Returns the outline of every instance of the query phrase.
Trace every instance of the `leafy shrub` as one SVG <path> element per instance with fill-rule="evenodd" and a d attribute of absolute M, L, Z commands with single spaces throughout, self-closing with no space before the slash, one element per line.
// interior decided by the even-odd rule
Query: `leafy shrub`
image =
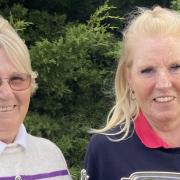
<path fill-rule="evenodd" d="M 113 68 L 116 63 L 115 59 L 119 51 L 119 44 L 112 34 L 107 31 L 110 26 L 100 26 L 99 23 L 93 24 L 92 18 L 89 24 L 68 25 L 65 29 L 65 35 L 52 42 L 45 39 L 36 43 L 31 49 L 32 64 L 34 69 L 38 71 L 39 75 L 38 81 L 39 85 L 39 89 L 32 104 L 32 108 L 44 113 L 49 112 L 52 116 L 57 116 L 61 114 L 61 112 L 69 113 L 74 110 L 74 107 L 80 103 L 84 104 L 84 100 L 88 102 L 89 98 L 98 100 L 104 96 L 102 89 L 103 85 L 107 82 L 107 77 L 112 76 Z M 93 16 L 94 20 L 97 17 Z"/>
<path fill-rule="evenodd" d="M 171 8 L 177 11 L 180 11 L 180 0 L 172 0 L 171 3 Z"/>

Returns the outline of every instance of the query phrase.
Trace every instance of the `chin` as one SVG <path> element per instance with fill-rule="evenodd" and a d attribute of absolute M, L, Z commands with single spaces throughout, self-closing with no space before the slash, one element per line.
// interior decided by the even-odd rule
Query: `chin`
<path fill-rule="evenodd" d="M 160 112 L 157 112 L 153 113 L 155 118 L 159 120 L 165 121 L 168 120 L 177 118 L 177 113 L 170 111 L 164 111 Z"/>

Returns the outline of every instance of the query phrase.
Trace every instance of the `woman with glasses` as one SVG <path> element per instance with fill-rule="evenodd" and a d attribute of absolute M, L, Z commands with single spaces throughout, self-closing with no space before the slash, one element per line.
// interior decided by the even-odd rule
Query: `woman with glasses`
<path fill-rule="evenodd" d="M 25 180 L 36 179 L 52 179 L 70 180 L 71 178 L 63 155 L 56 145 L 45 139 L 33 136 L 27 133 L 23 123 L 28 110 L 31 95 L 35 92 L 37 85 L 35 81 L 37 74 L 32 71 L 30 59 L 28 50 L 22 39 L 18 35 L 5 18 L 0 17 L 0 179 L 8 180 L 15 179 L 19 180 L 21 179 Z"/>
<path fill-rule="evenodd" d="M 93 136 L 87 149 L 85 160 L 85 170 L 83 172 L 84 179 L 95 180 L 126 180 L 130 179 L 153 180 L 162 179 L 166 180 L 175 179 L 180 179 L 180 13 L 172 10 L 159 7 L 155 7 L 151 9 L 139 9 L 135 16 L 130 22 L 123 33 L 123 47 L 121 57 L 117 68 L 115 80 L 115 88 L 116 98 L 115 105 L 108 117 L 108 121 L 106 125 L 103 129 L 91 131 L 97 134 Z"/>

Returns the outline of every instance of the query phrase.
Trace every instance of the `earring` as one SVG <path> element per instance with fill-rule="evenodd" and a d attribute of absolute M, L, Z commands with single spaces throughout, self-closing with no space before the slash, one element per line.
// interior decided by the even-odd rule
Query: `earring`
<path fill-rule="evenodd" d="M 130 87 L 129 91 L 130 97 L 133 101 L 134 100 L 136 99 L 134 89 L 133 91 Z"/>

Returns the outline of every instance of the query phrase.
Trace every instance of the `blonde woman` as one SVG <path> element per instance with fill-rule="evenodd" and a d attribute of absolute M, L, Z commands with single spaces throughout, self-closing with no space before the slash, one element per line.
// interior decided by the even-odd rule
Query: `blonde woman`
<path fill-rule="evenodd" d="M 54 180 L 58 179 L 65 180 L 71 180 L 71 178 L 63 155 L 59 148 L 53 143 L 46 139 L 33 136 L 27 133 L 26 129 L 23 122 L 27 113 L 32 93 L 36 90 L 37 86 L 35 80 L 37 74 L 32 69 L 28 50 L 23 40 L 18 35 L 6 19 L 0 16 L 0 179 L 7 180 L 15 179 L 20 180 L 50 179 Z"/>
<path fill-rule="evenodd" d="M 92 130 L 97 134 L 93 136 L 88 146 L 85 158 L 85 167 L 87 174 L 88 180 L 117 180 L 135 177 L 139 177 L 143 174 L 148 179 L 158 178 L 157 172 L 167 179 L 176 176 L 180 179 L 180 149 L 180 14 L 171 10 L 159 7 L 155 7 L 152 9 L 139 9 L 138 15 L 134 17 L 126 28 L 123 33 L 123 47 L 122 54 L 118 66 L 115 79 L 115 90 L 116 100 L 115 105 L 109 115 L 108 121 L 105 127 L 99 130 Z"/>

